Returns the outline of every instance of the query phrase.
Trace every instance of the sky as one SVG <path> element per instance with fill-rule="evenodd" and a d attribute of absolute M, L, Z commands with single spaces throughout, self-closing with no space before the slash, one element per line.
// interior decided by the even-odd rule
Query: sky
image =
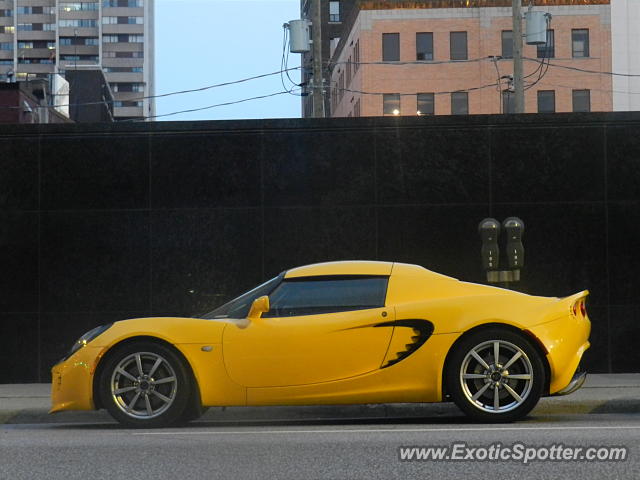
<path fill-rule="evenodd" d="M 299 0 L 155 0 L 155 29 L 156 95 L 212 85 L 279 71 L 283 52 L 283 24 L 300 17 Z M 201 92 L 174 95 L 156 100 L 156 114 L 160 115 L 285 91 L 279 74 L 230 86 L 209 89 Z M 222 106 L 196 112 L 160 117 L 158 121 L 251 119 L 300 117 L 300 97 L 285 93 L 274 97 L 250 101 L 229 106 Z M 288 68 L 300 66 L 300 54 L 289 54 Z M 293 80 L 299 83 L 300 74 L 298 70 L 290 73 Z M 294 86 L 285 78 L 287 89 Z"/>

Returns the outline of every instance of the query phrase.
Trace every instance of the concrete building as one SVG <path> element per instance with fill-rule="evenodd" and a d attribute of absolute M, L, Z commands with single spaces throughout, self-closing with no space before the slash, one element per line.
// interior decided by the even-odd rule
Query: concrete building
<path fill-rule="evenodd" d="M 513 74 L 512 49 L 512 17 L 511 0 L 435 0 L 419 1 L 381 0 L 377 1 L 355 0 L 350 17 L 343 21 L 343 29 L 331 60 L 329 90 L 331 116 L 357 116 L 443 114 L 486 114 L 512 112 L 514 107 L 513 95 L 508 91 L 509 79 L 502 78 L 500 89 L 496 85 L 498 78 Z M 535 0 L 534 9 L 552 14 L 547 45 L 539 46 L 525 45 L 523 50 L 526 81 L 525 108 L 526 113 L 548 112 L 640 110 L 640 84 L 638 79 L 586 72 L 609 72 L 640 73 L 640 35 L 634 27 L 640 19 L 640 2 L 628 0 Z M 529 2 L 523 2 L 524 13 Z M 551 64 L 542 68 L 542 61 Z"/>
<path fill-rule="evenodd" d="M 140 99 L 154 94 L 154 34 L 153 30 L 154 0 L 0 0 L 0 80 L 10 72 L 19 80 L 30 78 L 50 78 L 55 72 L 64 75 L 66 70 L 91 65 L 102 66 L 115 97 L 113 114 L 116 119 L 141 119 L 155 114 L 154 100 Z"/>
<path fill-rule="evenodd" d="M 640 27 L 640 2 L 636 0 L 611 0 L 612 46 L 613 57 L 612 61 L 613 71 L 627 73 L 638 76 L 634 77 L 613 76 L 613 111 L 640 111 Z"/>

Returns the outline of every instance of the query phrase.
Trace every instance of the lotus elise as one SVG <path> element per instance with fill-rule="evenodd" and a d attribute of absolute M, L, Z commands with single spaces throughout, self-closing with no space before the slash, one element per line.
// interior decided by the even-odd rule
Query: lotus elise
<path fill-rule="evenodd" d="M 368 261 L 345 261 L 316 264 L 291 269 L 199 318 L 137 318 L 100 326 L 83 335 L 52 370 L 52 411 L 105 409 L 120 423 L 134 427 L 163 427 L 196 419 L 209 406 L 322 405 L 452 401 L 475 422 L 509 422 L 523 417 L 536 405 L 541 396 L 567 394 L 582 386 L 586 375 L 578 365 L 589 344 L 590 322 L 584 305 L 588 290 L 563 298 L 533 296 L 501 288 L 464 282 L 409 264 Z"/>

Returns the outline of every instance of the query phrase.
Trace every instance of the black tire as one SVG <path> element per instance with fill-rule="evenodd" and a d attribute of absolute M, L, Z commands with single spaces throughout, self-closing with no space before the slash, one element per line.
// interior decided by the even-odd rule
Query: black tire
<path fill-rule="evenodd" d="M 204 407 L 202 404 L 200 395 L 199 390 L 195 384 L 192 391 L 192 395 L 180 419 L 179 424 L 185 424 L 198 419 L 207 411 L 208 411 L 208 407 Z"/>
<path fill-rule="evenodd" d="M 445 373 L 447 389 L 452 399 L 461 410 L 474 421 L 489 423 L 502 423 L 515 421 L 527 415 L 535 406 L 542 395 L 545 383 L 545 371 L 541 354 L 524 335 L 505 328 L 493 327 L 470 334 L 455 345 L 448 361 Z M 495 361 L 495 344 L 498 343 L 498 362 Z"/>
<path fill-rule="evenodd" d="M 102 404 L 114 419 L 126 426 L 140 428 L 155 428 L 171 426 L 181 420 L 192 396 L 193 387 L 190 373 L 183 359 L 170 347 L 150 341 L 141 341 L 121 346 L 110 352 L 99 379 L 99 393 Z"/>

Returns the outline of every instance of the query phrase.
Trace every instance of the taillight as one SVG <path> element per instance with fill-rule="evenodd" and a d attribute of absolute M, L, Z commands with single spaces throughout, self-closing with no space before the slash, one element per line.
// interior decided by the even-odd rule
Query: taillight
<path fill-rule="evenodd" d="M 577 316 L 579 312 L 584 318 L 587 315 L 585 302 L 583 298 L 574 303 L 572 307 L 572 312 L 574 316 Z"/>

